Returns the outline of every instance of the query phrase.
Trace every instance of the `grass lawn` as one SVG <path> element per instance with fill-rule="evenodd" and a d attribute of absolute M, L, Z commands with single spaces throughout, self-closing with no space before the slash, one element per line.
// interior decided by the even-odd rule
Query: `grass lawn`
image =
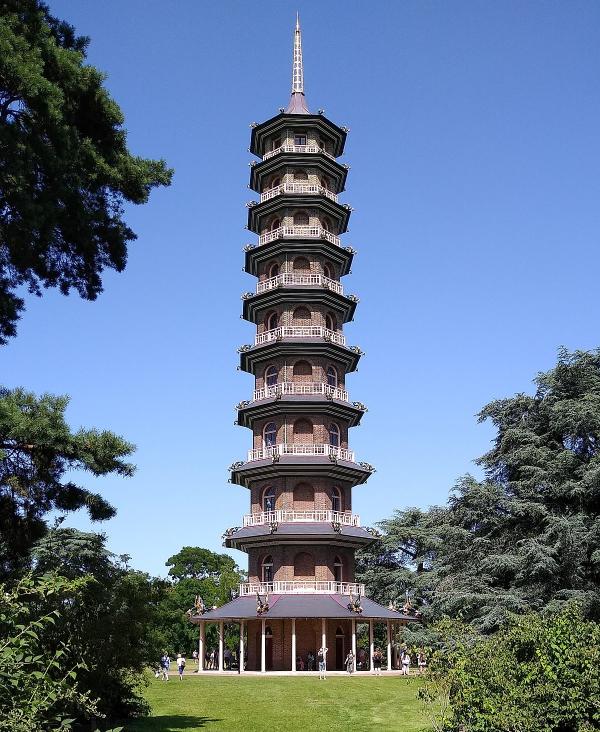
<path fill-rule="evenodd" d="M 174 676 L 168 683 L 153 678 L 147 690 L 147 697 L 152 707 L 152 717 L 128 723 L 125 728 L 126 732 L 213 732 L 303 732 L 313 730 L 317 732 L 421 732 L 428 727 L 416 696 L 419 683 L 418 678 L 384 677 L 332 677 L 320 682 L 317 677 L 223 677 L 186 675 L 182 683 Z"/>

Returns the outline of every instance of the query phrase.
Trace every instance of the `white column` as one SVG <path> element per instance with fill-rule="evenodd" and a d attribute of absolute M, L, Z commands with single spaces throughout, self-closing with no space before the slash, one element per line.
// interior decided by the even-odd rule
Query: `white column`
<path fill-rule="evenodd" d="M 369 670 L 373 672 L 373 656 L 375 651 L 374 646 L 374 626 L 373 619 L 369 619 L 369 645 L 370 651 L 369 666 Z"/>
<path fill-rule="evenodd" d="M 352 617 L 352 653 L 354 658 L 353 665 L 354 666 L 353 671 L 356 672 L 356 619 Z"/>
<path fill-rule="evenodd" d="M 324 650 L 327 647 L 326 644 L 326 622 L 325 618 L 322 618 L 321 628 L 322 634 L 322 646 Z M 326 661 L 327 657 L 327 653 L 325 656 L 325 669 L 327 669 L 327 665 Z"/>
<path fill-rule="evenodd" d="M 292 618 L 292 632 L 291 655 L 292 653 L 291 668 L 292 672 L 296 672 L 296 622 L 295 618 Z"/>
<path fill-rule="evenodd" d="M 261 657 L 261 672 L 265 673 L 266 669 L 266 620 L 263 618 L 261 622 Z"/>
<path fill-rule="evenodd" d="M 224 621 L 220 621 L 219 624 L 219 666 L 218 670 L 223 673 L 224 669 Z"/>
<path fill-rule="evenodd" d="M 201 621 L 200 624 L 199 649 L 199 663 L 198 667 L 199 671 L 204 671 L 205 653 L 205 622 Z"/>
<path fill-rule="evenodd" d="M 244 620 L 240 620 L 240 635 L 239 654 L 238 665 L 240 674 L 244 672 L 244 656 L 245 652 L 244 641 L 244 636 L 245 624 Z"/>
<path fill-rule="evenodd" d="M 391 621 L 387 620 L 387 670 L 391 672 L 392 666 L 392 638 L 391 625 Z"/>

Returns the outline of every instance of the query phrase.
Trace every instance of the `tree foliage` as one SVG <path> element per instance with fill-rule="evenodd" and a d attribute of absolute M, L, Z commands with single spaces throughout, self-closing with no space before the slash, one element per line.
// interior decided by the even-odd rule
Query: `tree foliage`
<path fill-rule="evenodd" d="M 85 471 L 95 476 L 114 474 L 128 476 L 133 475 L 134 467 L 124 459 L 134 451 L 132 445 L 111 432 L 82 428 L 74 433 L 67 423 L 64 415 L 69 398 L 46 395 L 38 397 L 21 389 L 8 390 L 0 388 L 0 579 L 11 576 L 28 562 L 30 548 L 47 530 L 45 518 L 51 510 L 63 513 L 85 508 L 92 520 L 104 520 L 114 515 L 114 510 L 103 497 L 74 482 L 71 471 Z"/>
<path fill-rule="evenodd" d="M 170 184 L 171 174 L 163 162 L 134 156 L 128 151 L 123 113 L 104 87 L 104 73 L 85 62 L 88 38 L 77 36 L 74 27 L 51 16 L 42 0 L 2 0 L 0 7 L 0 344 L 15 334 L 16 322 L 25 304 L 16 291 L 23 286 L 39 296 L 42 287 L 58 287 L 63 294 L 75 289 L 81 297 L 92 300 L 103 290 L 101 276 L 105 267 L 122 271 L 126 264 L 128 243 L 136 236 L 123 220 L 123 203 L 145 203 L 153 187 Z"/>
<path fill-rule="evenodd" d="M 508 624 L 496 634 L 475 638 L 463 627 L 446 623 L 439 629 L 446 642 L 445 647 L 432 655 L 427 682 L 419 694 L 432 714 L 435 729 L 447 732 L 512 732 L 519 730 L 530 732 L 587 732 L 600 729 L 600 627 L 597 623 L 584 620 L 579 607 L 572 602 L 556 614 L 534 613 L 519 617 L 513 616 Z"/>
<path fill-rule="evenodd" d="M 384 532 L 382 555 L 366 557 L 359 566 L 367 583 L 385 597 L 401 597 L 408 587 L 423 606 L 426 618 L 461 617 L 485 632 L 496 630 L 511 611 L 521 613 L 536 610 L 558 610 L 572 599 L 578 601 L 587 617 L 600 619 L 600 351 L 571 353 L 561 349 L 556 367 L 536 377 L 536 392 L 491 402 L 480 412 L 479 421 L 491 420 L 497 431 L 491 450 L 478 460 L 485 474 L 481 481 L 467 475 L 457 483 L 446 506 L 400 511 L 380 525 Z"/>

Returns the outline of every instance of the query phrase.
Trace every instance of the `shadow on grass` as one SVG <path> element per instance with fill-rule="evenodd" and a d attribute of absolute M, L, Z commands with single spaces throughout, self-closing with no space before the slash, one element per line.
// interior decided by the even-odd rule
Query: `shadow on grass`
<path fill-rule="evenodd" d="M 177 715 L 160 715 L 138 720 L 131 728 L 137 732 L 179 732 L 185 730 L 191 730 L 202 729 L 211 723 L 223 721 L 220 719 L 196 716 L 175 714 Z M 125 730 L 131 729 L 129 727 L 125 727 Z"/>

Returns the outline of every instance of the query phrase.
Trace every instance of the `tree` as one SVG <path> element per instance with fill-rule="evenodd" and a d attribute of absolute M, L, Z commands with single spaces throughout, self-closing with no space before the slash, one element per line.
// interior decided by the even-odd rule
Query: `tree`
<path fill-rule="evenodd" d="M 70 602 L 54 608 L 51 597 L 38 611 L 46 612 L 63 608 L 51 632 L 46 635 L 47 644 L 65 648 L 64 664 L 69 665 L 84 660 L 86 665 L 78 674 L 80 684 L 96 699 L 99 712 L 110 719 L 119 719 L 147 711 L 147 704 L 143 698 L 144 669 L 157 663 L 164 639 L 155 631 L 159 621 L 160 605 L 166 595 L 167 583 L 127 567 L 128 556 L 116 556 L 107 550 L 104 535 L 59 528 L 51 531 L 38 542 L 33 550 L 33 567 L 36 574 L 59 574 L 69 581 L 79 581 L 77 592 L 72 594 Z"/>
<path fill-rule="evenodd" d="M 101 274 L 106 267 L 122 271 L 126 264 L 128 243 L 137 238 L 123 220 L 123 203 L 145 204 L 153 187 L 169 185 L 172 173 L 163 162 L 133 156 L 127 148 L 123 113 L 104 87 L 105 74 L 84 62 L 89 39 L 77 35 L 72 26 L 51 16 L 48 7 L 40 0 L 4 0 L 0 5 L 0 345 L 16 333 L 16 323 L 25 305 L 17 290 L 24 287 L 39 296 L 43 287 L 58 287 L 64 295 L 74 290 L 85 299 L 94 300 L 102 290 Z"/>
<path fill-rule="evenodd" d="M 95 476 L 114 474 L 128 476 L 133 475 L 134 467 L 123 459 L 133 452 L 134 446 L 111 432 L 82 428 L 74 433 L 66 422 L 64 414 L 69 398 L 46 395 L 38 397 L 21 389 L 8 390 L 0 388 L 0 579 L 13 576 L 28 563 L 30 549 L 47 531 L 45 518 L 51 510 L 64 513 L 85 507 L 92 521 L 104 520 L 114 515 L 114 509 L 99 495 L 74 482 L 70 471 L 86 471 Z"/>
<path fill-rule="evenodd" d="M 458 481 L 446 506 L 419 513 L 416 508 L 401 512 L 381 525 L 386 532 L 384 547 L 399 564 L 392 569 L 392 579 L 406 581 L 405 565 L 397 557 L 408 556 L 409 569 L 423 568 L 425 577 L 414 576 L 413 587 L 426 590 L 422 598 L 429 618 L 460 617 L 487 633 L 499 628 L 510 612 L 523 613 L 535 610 L 557 611 L 573 599 L 579 602 L 586 617 L 600 619 L 600 351 L 571 353 L 561 349 L 555 369 L 537 376 L 535 395 L 522 394 L 489 403 L 479 414 L 479 421 L 492 420 L 497 432 L 492 449 L 478 461 L 485 471 L 481 481 L 467 475 Z M 385 582 L 391 570 L 385 565 L 380 572 Z"/>
<path fill-rule="evenodd" d="M 186 612 L 194 606 L 195 597 L 200 595 L 207 607 L 219 606 L 228 602 L 237 595 L 239 583 L 243 581 L 245 576 L 229 555 L 216 553 L 204 548 L 187 546 L 169 558 L 166 563 L 169 568 L 169 576 L 174 579 L 161 603 L 160 610 L 160 622 L 156 632 L 165 639 L 166 648 L 172 652 L 190 653 L 198 645 L 198 628 L 190 622 Z M 216 640 L 215 629 L 210 627 L 207 636 L 207 646 L 215 645 Z M 235 633 L 229 639 L 235 641 Z"/>

